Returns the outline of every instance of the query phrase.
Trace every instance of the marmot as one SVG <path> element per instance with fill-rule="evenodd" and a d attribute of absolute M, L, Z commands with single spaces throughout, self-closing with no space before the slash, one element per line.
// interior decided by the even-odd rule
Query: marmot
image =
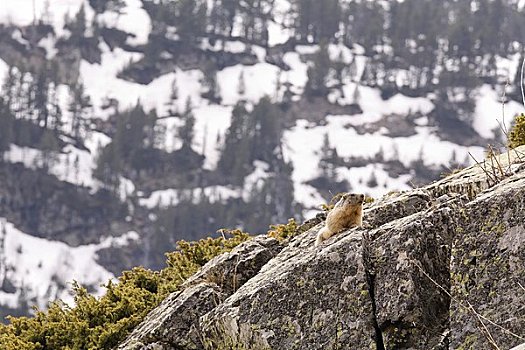
<path fill-rule="evenodd" d="M 336 203 L 334 207 L 328 214 L 326 220 L 325 225 L 318 233 L 315 245 L 316 246 L 320 245 L 323 241 L 340 232 L 351 227 L 360 226 L 362 225 L 364 194 L 353 194 L 347 193 L 342 196 L 340 200 Z"/>

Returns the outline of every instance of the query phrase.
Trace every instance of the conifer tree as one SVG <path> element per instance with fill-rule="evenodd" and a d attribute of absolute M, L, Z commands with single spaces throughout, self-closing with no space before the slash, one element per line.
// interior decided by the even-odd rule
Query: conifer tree
<path fill-rule="evenodd" d="M 3 159 L 3 153 L 9 150 L 13 137 L 13 118 L 11 113 L 6 102 L 0 96 L 0 163 Z"/>
<path fill-rule="evenodd" d="M 57 153 L 59 150 L 59 145 L 56 136 L 51 130 L 45 130 L 41 139 L 39 147 L 42 149 L 42 165 L 43 169 L 47 170 L 53 167 L 56 162 L 57 158 L 58 158 Z"/>
<path fill-rule="evenodd" d="M 223 147 L 219 161 L 218 168 L 224 175 L 229 176 L 233 184 L 242 184 L 245 176 L 251 168 L 251 164 L 253 160 L 252 149 L 253 144 L 255 127 L 251 118 L 243 102 L 238 102 L 234 107 L 232 113 L 231 123 L 226 133 Z"/>
<path fill-rule="evenodd" d="M 255 126 L 254 145 L 253 145 L 255 158 L 270 163 L 274 158 L 276 153 L 279 149 L 283 130 L 283 121 L 284 117 L 282 112 L 276 105 L 272 103 L 269 97 L 265 96 L 255 105 L 253 110 L 251 113 L 251 117 Z"/>
<path fill-rule="evenodd" d="M 203 78 L 201 82 L 205 90 L 202 95 L 203 97 L 208 99 L 214 103 L 220 104 L 221 100 L 220 87 L 217 82 L 217 68 L 215 64 L 210 61 L 205 66 L 203 73 Z"/>
<path fill-rule="evenodd" d="M 16 96 L 16 91 L 19 80 L 18 74 L 20 73 L 14 66 L 10 66 L 6 75 L 1 89 L 4 107 L 11 111 L 15 110 L 16 100 L 15 102 Z"/>
<path fill-rule="evenodd" d="M 333 163 L 334 153 L 335 150 L 331 147 L 328 134 L 326 132 L 323 137 L 323 143 L 321 149 L 321 156 L 319 162 L 319 167 L 321 171 L 321 176 L 331 181 L 335 181 L 336 178 L 335 167 Z"/>
<path fill-rule="evenodd" d="M 308 79 L 307 83 L 305 87 L 305 92 L 308 97 L 319 96 L 323 97 L 327 95 L 329 91 L 327 85 L 331 64 L 331 63 L 326 42 L 322 42 L 319 49 L 314 58 L 313 65 L 308 68 L 307 73 Z"/>
<path fill-rule="evenodd" d="M 344 73 L 346 66 L 345 59 L 344 61 L 343 51 L 340 51 L 337 59 L 334 63 L 333 61 L 333 65 L 335 72 L 335 77 L 341 87 L 341 91 L 342 91 L 342 87 L 344 83 Z"/>
<path fill-rule="evenodd" d="M 206 30 L 207 10 L 207 1 L 203 0 L 180 0 L 174 5 L 176 6 L 177 24 L 177 31 L 182 41 L 192 42 L 204 34 Z"/>
<path fill-rule="evenodd" d="M 46 70 L 43 70 L 38 73 L 33 81 L 32 88 L 34 95 L 34 102 L 33 108 L 35 112 L 36 116 L 36 121 L 38 125 L 44 128 L 48 127 L 49 118 L 50 116 L 48 96 L 49 98 L 49 84 L 48 79 L 46 74 Z"/>
<path fill-rule="evenodd" d="M 241 99 L 243 99 L 245 98 L 246 90 L 246 86 L 244 74 L 244 70 L 241 70 L 241 73 L 240 73 L 238 82 L 237 91 Z"/>
<path fill-rule="evenodd" d="M 86 24 L 86 16 L 85 7 L 83 3 L 78 12 L 75 16 L 74 20 L 69 23 L 67 21 L 66 24 L 71 32 L 71 38 L 76 42 L 78 42 L 84 38 L 87 27 Z"/>
<path fill-rule="evenodd" d="M 353 104 L 359 104 L 361 99 L 361 95 L 360 90 L 358 85 L 356 84 L 353 92 L 352 101 Z"/>
<path fill-rule="evenodd" d="M 192 111 L 193 108 L 191 98 L 192 97 L 188 97 L 185 109 L 181 117 L 183 121 L 183 125 L 178 129 L 178 136 L 182 141 L 184 147 L 191 147 L 192 143 L 193 143 L 194 135 L 195 117 Z"/>
<path fill-rule="evenodd" d="M 49 122 L 49 126 L 57 135 L 63 128 L 62 111 L 59 102 L 57 94 L 57 89 L 58 87 L 56 83 L 51 83 L 48 88 L 48 92 L 49 96 L 48 98 Z"/>
<path fill-rule="evenodd" d="M 178 107 L 179 90 L 178 89 L 177 80 L 176 76 L 175 76 L 172 82 L 169 102 L 167 104 L 167 116 L 170 117 L 176 117 L 180 115 Z"/>
<path fill-rule="evenodd" d="M 71 114 L 71 131 L 72 135 L 75 139 L 79 140 L 84 133 L 88 131 L 87 127 L 89 122 L 90 114 L 92 105 L 89 96 L 85 94 L 84 84 L 78 83 L 72 87 L 70 93 L 71 94 L 69 106 L 69 111 Z"/>

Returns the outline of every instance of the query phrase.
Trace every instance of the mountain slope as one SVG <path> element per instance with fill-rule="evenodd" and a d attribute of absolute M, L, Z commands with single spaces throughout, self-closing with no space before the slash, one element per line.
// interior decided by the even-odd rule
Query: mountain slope
<path fill-rule="evenodd" d="M 514 115 L 523 110 L 520 100 L 518 75 L 521 58 L 523 9 L 515 1 L 483 1 L 469 8 L 451 0 L 446 7 L 431 1 L 386 2 L 285 0 L 252 2 L 222 1 L 71 0 L 47 7 L 41 2 L 6 0 L 0 4 L 0 78 L 3 82 L 1 111 L 3 168 L 9 181 L 0 190 L 5 197 L 0 213 L 11 224 L 10 235 L 25 243 L 24 234 L 50 240 L 49 252 L 89 250 L 86 260 L 99 272 L 83 276 L 75 266 L 64 268 L 63 278 L 39 281 L 19 271 L 3 275 L 2 304 L 11 309 L 20 295 L 45 307 L 46 300 L 66 296 L 66 285 L 72 278 L 100 292 L 99 282 L 135 265 L 158 268 L 164 263 L 163 252 L 173 250 L 178 239 L 194 239 L 213 234 L 217 228 L 240 226 L 251 232 L 264 232 L 270 223 L 285 222 L 290 217 L 309 218 L 338 191 L 356 191 L 377 197 L 394 190 L 406 190 L 482 158 L 486 143 L 502 143 L 498 122 L 510 127 Z M 56 197 L 39 190 L 43 182 L 55 189 Z M 1 254 L 7 261 L 17 261 L 12 249 Z M 35 253 L 46 261 L 47 249 Z"/>
<path fill-rule="evenodd" d="M 475 165 L 428 186 L 410 191 L 388 195 L 364 208 L 364 228 L 353 228 L 331 238 L 319 247 L 314 247 L 315 237 L 322 223 L 290 240 L 276 253 L 271 242 L 275 239 L 260 236 L 209 262 L 178 291 L 173 293 L 154 309 L 121 345 L 118 349 L 133 349 L 153 347 L 161 349 L 225 348 L 268 349 L 393 349 L 489 348 L 493 344 L 506 349 L 523 342 L 521 335 L 525 326 L 521 301 L 522 289 L 516 281 L 523 277 L 523 255 L 520 250 L 524 230 L 522 213 L 524 182 L 523 147 L 492 160 L 510 172 L 496 184 L 485 174 L 497 171 L 488 158 L 481 166 Z M 246 270 L 234 263 L 242 261 L 243 266 L 257 266 Z M 242 271 L 239 280 L 236 271 Z M 268 248 L 261 247 L 264 241 Z"/>

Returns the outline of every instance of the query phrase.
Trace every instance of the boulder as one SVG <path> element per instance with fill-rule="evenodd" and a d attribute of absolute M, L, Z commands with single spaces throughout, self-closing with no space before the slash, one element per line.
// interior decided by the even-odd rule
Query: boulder
<path fill-rule="evenodd" d="M 156 308 L 150 312 L 141 324 L 134 329 L 132 333 L 117 349 L 122 350 L 143 350 L 198 349 L 202 348 L 200 332 L 196 327 L 200 317 L 210 311 L 257 273 L 263 265 L 280 251 L 282 247 L 277 240 L 263 235 L 252 239 L 239 245 L 229 253 L 225 253 L 216 257 L 203 266 L 201 270 L 187 280 L 181 287 L 181 291 L 174 292 Z"/>
<path fill-rule="evenodd" d="M 180 292 L 174 292 L 149 314 L 141 324 L 135 328 L 131 335 L 117 348 L 120 350 L 147 350 L 196 349 L 201 348 L 198 334 L 194 329 L 193 325 L 198 321 L 199 317 L 212 309 L 222 301 L 224 297 L 219 288 L 215 285 L 211 283 L 200 283 L 200 284 L 190 287 Z"/>

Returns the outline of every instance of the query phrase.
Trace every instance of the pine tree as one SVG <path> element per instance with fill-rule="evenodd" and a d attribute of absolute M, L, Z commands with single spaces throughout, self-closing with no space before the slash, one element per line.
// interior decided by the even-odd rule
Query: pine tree
<path fill-rule="evenodd" d="M 231 123 L 226 133 L 225 137 L 224 144 L 218 164 L 218 168 L 224 176 L 228 176 L 233 184 L 239 185 L 244 182 L 244 178 L 249 172 L 253 160 L 252 149 L 254 138 L 255 127 L 253 121 L 246 108 L 244 102 L 238 102 L 234 107 L 232 113 Z"/>
<path fill-rule="evenodd" d="M 36 114 L 36 121 L 38 125 L 44 128 L 48 127 L 49 118 L 50 114 L 48 97 L 49 97 L 49 84 L 45 69 L 36 74 L 36 79 L 33 80 L 32 89 L 34 92 L 34 103 L 33 107 Z"/>
<path fill-rule="evenodd" d="M 327 95 L 329 91 L 327 84 L 328 79 L 331 65 L 331 63 L 326 42 L 322 42 L 320 46 L 319 50 L 314 57 L 313 66 L 310 66 L 307 71 L 308 80 L 305 89 L 305 93 L 308 97 L 321 96 L 323 97 Z"/>
<path fill-rule="evenodd" d="M 281 158 L 277 158 L 275 166 L 275 175 L 270 179 L 271 197 L 270 206 L 273 210 L 273 215 L 270 222 L 285 222 L 294 215 L 294 185 L 292 180 L 293 166 L 291 162 L 289 163 L 284 162 Z"/>
<path fill-rule="evenodd" d="M 357 68 L 355 59 L 355 55 L 351 60 L 347 68 L 347 74 L 350 78 L 351 81 L 357 81 Z"/>
<path fill-rule="evenodd" d="M 238 82 L 237 91 L 241 99 L 243 99 L 245 98 L 246 90 L 246 85 L 244 75 L 244 70 L 241 70 L 241 73 L 240 73 Z"/>
<path fill-rule="evenodd" d="M 34 100 L 33 91 L 31 89 L 32 78 L 29 72 L 22 71 L 18 76 L 18 81 L 16 85 L 16 96 L 14 99 L 15 102 L 14 107 L 12 110 L 15 115 L 16 119 L 32 120 L 34 110 L 33 109 L 33 98 Z"/>
<path fill-rule="evenodd" d="M 378 183 L 376 175 L 374 171 L 370 174 L 370 176 L 366 183 L 369 188 L 373 188 L 378 186 Z"/>
<path fill-rule="evenodd" d="M 215 64 L 210 61 L 205 66 L 203 73 L 203 78 L 201 82 L 205 90 L 201 96 L 208 99 L 213 103 L 220 104 L 221 100 L 220 87 L 217 82 L 217 68 Z"/>
<path fill-rule="evenodd" d="M 334 181 L 336 177 L 334 164 L 332 162 L 334 150 L 331 146 L 329 141 L 329 137 L 326 132 L 323 137 L 323 144 L 321 148 L 321 156 L 319 162 L 319 167 L 321 171 L 321 176 L 329 180 L 330 181 Z"/>
<path fill-rule="evenodd" d="M 63 128 L 62 111 L 59 102 L 57 94 L 57 89 L 58 87 L 56 83 L 50 83 L 48 90 L 48 102 L 49 108 L 48 106 L 49 114 L 49 126 L 57 135 Z"/>
<path fill-rule="evenodd" d="M 156 134 L 159 129 L 157 127 L 158 122 L 158 118 L 155 108 L 148 113 L 146 118 L 146 122 L 143 129 L 145 134 L 143 146 L 147 149 L 151 149 L 155 147 L 159 142 L 163 138 Z"/>
<path fill-rule="evenodd" d="M 56 162 L 58 157 L 56 153 L 60 150 L 57 138 L 51 130 L 45 130 L 41 139 L 39 147 L 42 151 L 42 167 L 47 170 L 53 167 Z"/>
<path fill-rule="evenodd" d="M 18 76 L 20 73 L 14 66 L 10 66 L 8 70 L 7 74 L 1 88 L 4 106 L 10 111 L 14 111 L 16 103 L 16 95 L 17 83 L 20 81 Z"/>
<path fill-rule="evenodd" d="M 180 0 L 176 3 L 177 19 L 177 31 L 182 41 L 192 42 L 204 34 L 206 30 L 207 10 L 207 1 L 203 0 Z"/>
<path fill-rule="evenodd" d="M 89 96 L 85 94 L 84 84 L 78 83 L 70 89 L 70 94 L 71 94 L 69 106 L 69 111 L 71 114 L 71 131 L 72 135 L 75 139 L 80 140 L 83 134 L 85 134 L 88 130 L 88 126 L 91 110 L 92 105 Z"/>
<path fill-rule="evenodd" d="M 280 91 L 282 87 L 281 79 L 282 77 L 282 72 L 283 71 L 279 70 L 276 76 L 275 87 L 275 97 L 274 95 L 275 101 L 279 101 Z"/>
<path fill-rule="evenodd" d="M 97 165 L 93 175 L 109 187 L 109 189 L 115 192 L 119 188 L 120 182 L 120 173 L 122 170 L 122 159 L 119 155 L 118 148 L 116 144 L 113 142 L 102 149 L 98 149 Z M 78 182 L 78 155 L 74 162 L 75 176 Z"/>
<path fill-rule="evenodd" d="M 74 20 L 68 24 L 68 22 L 65 22 L 71 32 L 71 39 L 78 42 L 84 38 L 87 27 L 86 24 L 86 16 L 85 7 L 83 3 L 78 12 L 75 16 Z"/>
<path fill-rule="evenodd" d="M 3 159 L 2 155 L 4 152 L 9 150 L 11 143 L 13 139 L 13 121 L 14 119 L 10 111 L 6 102 L 0 96 L 0 163 Z"/>
<path fill-rule="evenodd" d="M 178 117 L 180 114 L 178 108 L 178 103 L 179 93 L 176 76 L 175 76 L 172 82 L 169 102 L 167 104 L 167 116 L 170 117 Z"/>
<path fill-rule="evenodd" d="M 227 36 L 230 37 L 232 36 L 232 33 L 235 22 L 235 18 L 237 13 L 237 7 L 239 6 L 239 2 L 236 0 L 222 0 L 222 6 L 223 12 L 222 10 L 223 16 L 223 26 L 227 31 Z"/>
<path fill-rule="evenodd" d="M 359 104 L 361 99 L 361 95 L 360 90 L 358 85 L 356 84 L 353 92 L 352 101 L 353 104 Z"/>
<path fill-rule="evenodd" d="M 255 131 L 253 149 L 253 153 L 255 158 L 266 162 L 270 164 L 274 158 L 276 153 L 279 149 L 283 130 L 283 124 L 284 116 L 281 110 L 266 96 L 261 99 L 254 107 L 251 113 L 251 117 L 255 126 Z"/>
<path fill-rule="evenodd" d="M 183 125 L 178 129 L 177 135 L 182 141 L 184 147 L 191 147 L 194 138 L 194 134 L 195 118 L 192 109 L 193 109 L 192 104 L 191 97 L 187 98 L 185 110 L 181 116 L 183 121 Z"/>
<path fill-rule="evenodd" d="M 337 61 L 333 62 L 333 66 L 335 71 L 335 76 L 338 82 L 341 87 L 341 91 L 343 91 L 342 88 L 344 84 L 344 73 L 346 65 L 343 54 L 343 51 L 341 50 L 338 55 Z"/>

